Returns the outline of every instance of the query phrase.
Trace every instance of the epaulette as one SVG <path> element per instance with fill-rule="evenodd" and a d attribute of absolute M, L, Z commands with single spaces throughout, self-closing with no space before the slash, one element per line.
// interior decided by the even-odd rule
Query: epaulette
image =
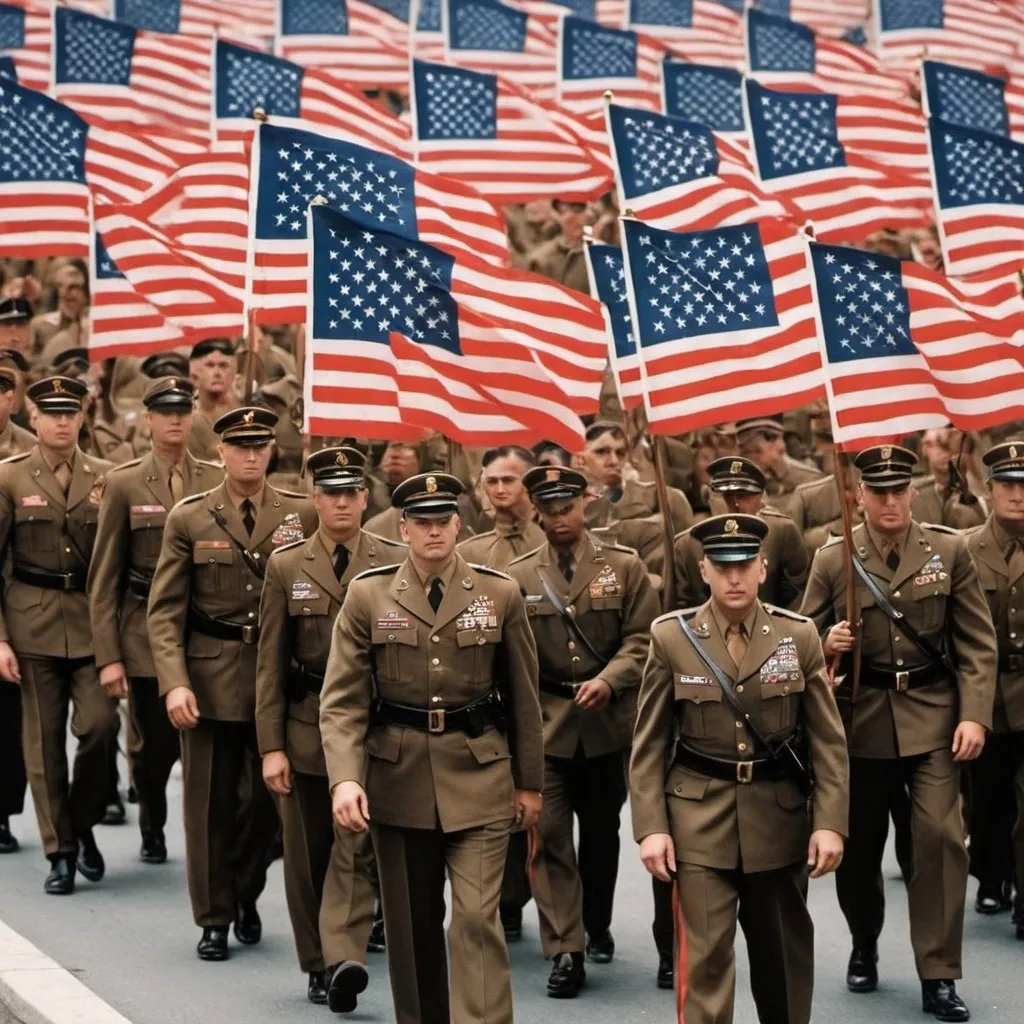
<path fill-rule="evenodd" d="M 785 608 L 767 603 L 763 603 L 766 610 L 769 614 L 797 621 L 806 622 L 812 622 L 809 618 Z"/>
<path fill-rule="evenodd" d="M 843 537 L 839 535 L 830 534 L 827 540 L 821 546 L 821 548 L 832 546 L 843 541 Z"/>
<path fill-rule="evenodd" d="M 123 470 L 141 465 L 144 460 L 143 456 L 113 466 L 107 471 L 107 475 Z"/>
<path fill-rule="evenodd" d="M 402 542 L 377 534 L 371 531 L 363 530 L 364 534 L 365 533 L 375 541 L 380 543 L 386 546 L 404 549 L 408 546 Z"/>
<path fill-rule="evenodd" d="M 960 534 L 960 531 L 950 527 L 941 524 L 927 523 L 923 522 L 919 524 L 922 528 L 942 533 L 956 536 Z"/>
<path fill-rule="evenodd" d="M 816 487 L 820 487 L 827 483 L 834 484 L 834 476 L 828 475 L 822 477 L 804 481 L 796 485 L 793 491 L 804 491 Z"/>
<path fill-rule="evenodd" d="M 180 506 L 193 503 L 207 496 L 211 491 L 205 491 L 192 495 L 186 496 L 179 500 L 174 507 Z"/>
<path fill-rule="evenodd" d="M 769 516 L 771 517 L 791 519 L 787 514 L 776 508 L 769 505 L 763 506 L 758 514 L 762 518 Z"/>
<path fill-rule="evenodd" d="M 981 523 L 968 527 L 967 527 L 960 531 L 960 534 L 966 537 L 970 537 L 984 530 L 987 524 L 988 523 Z"/>
<path fill-rule="evenodd" d="M 32 452 L 30 449 L 29 451 L 17 453 L 13 455 L 9 456 L 2 460 L 0 460 L 0 464 L 6 464 L 19 462 L 29 457 Z"/>
<path fill-rule="evenodd" d="M 194 457 L 196 463 L 204 467 L 212 469 L 224 470 L 224 466 L 221 462 Z"/>
<path fill-rule="evenodd" d="M 681 613 L 684 619 L 689 620 L 696 616 L 699 606 L 690 608 L 668 612 L 658 616 L 652 621 L 652 626 L 664 621 L 673 620 L 677 619 Z"/>
<path fill-rule="evenodd" d="M 310 495 L 307 493 L 297 492 L 274 487 L 274 490 L 280 495 L 295 499 L 299 499 L 310 500 Z"/>
<path fill-rule="evenodd" d="M 488 566 L 476 563 L 467 563 L 474 569 L 484 574 L 510 581 L 512 578 L 506 573 Z"/>
<path fill-rule="evenodd" d="M 537 547 L 518 556 L 509 562 L 507 568 L 524 561 L 534 555 L 544 547 L 547 542 L 546 541 Z"/>
<path fill-rule="evenodd" d="M 458 542 L 457 546 L 468 543 L 469 541 L 476 540 L 487 537 L 495 536 L 497 532 L 493 529 L 488 531 L 474 534 L 465 540 Z"/>
<path fill-rule="evenodd" d="M 275 548 L 271 554 L 275 555 L 281 552 L 287 551 L 305 544 L 308 538 L 304 538 L 299 540 L 298 540 L 281 545 Z"/>
<path fill-rule="evenodd" d="M 388 565 L 380 566 L 367 569 L 356 575 L 351 582 L 355 582 L 361 579 L 384 575 L 391 575 L 396 573 L 400 567 L 402 563 L 396 563 Z"/>

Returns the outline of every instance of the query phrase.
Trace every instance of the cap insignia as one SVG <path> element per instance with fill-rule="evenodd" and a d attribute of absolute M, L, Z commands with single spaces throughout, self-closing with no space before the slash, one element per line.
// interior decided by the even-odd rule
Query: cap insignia
<path fill-rule="evenodd" d="M 883 460 L 890 460 L 892 453 L 892 448 L 888 446 L 883 446 L 880 453 Z"/>
<path fill-rule="evenodd" d="M 1011 458 L 1016 459 L 1018 456 L 1018 454 L 1016 446 L 1011 445 L 1009 449 L 1009 453 Z"/>
<path fill-rule="evenodd" d="M 336 456 L 335 461 L 337 465 L 342 466 L 347 466 L 349 463 L 348 457 L 342 452 Z"/>
<path fill-rule="evenodd" d="M 734 519 L 727 519 L 724 529 L 726 534 L 738 533 L 738 522 Z"/>
<path fill-rule="evenodd" d="M 250 410 L 243 415 L 242 420 L 246 425 L 253 425 L 255 417 L 255 413 Z"/>
<path fill-rule="evenodd" d="M 433 494 L 438 490 L 436 479 L 434 476 L 428 476 L 425 482 L 427 492 Z"/>
<path fill-rule="evenodd" d="M 730 474 L 737 475 L 741 473 L 743 469 L 743 463 L 737 460 L 732 462 L 730 466 Z"/>
<path fill-rule="evenodd" d="M 61 381 L 55 378 L 52 383 L 52 390 L 54 394 L 61 394 L 65 393 L 64 387 Z"/>
<path fill-rule="evenodd" d="M 546 471 L 546 480 L 550 482 L 557 482 L 560 475 L 560 471 L 556 468 L 551 468 Z"/>

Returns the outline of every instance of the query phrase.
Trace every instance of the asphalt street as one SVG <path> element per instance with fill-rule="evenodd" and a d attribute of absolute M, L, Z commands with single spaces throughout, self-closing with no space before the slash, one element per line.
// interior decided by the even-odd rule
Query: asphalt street
<path fill-rule="evenodd" d="M 305 980 L 295 959 L 285 905 L 280 862 L 272 866 L 268 888 L 260 904 L 265 934 L 261 945 L 246 949 L 232 942 L 230 961 L 219 964 L 200 963 L 193 952 L 199 931 L 192 925 L 185 885 L 183 839 L 180 822 L 180 778 L 176 770 L 171 783 L 172 819 L 168 833 L 169 861 L 160 867 L 139 863 L 135 808 L 130 808 L 127 826 L 99 828 L 96 836 L 107 861 L 107 876 L 97 885 L 80 878 L 76 895 L 50 898 L 41 891 L 46 869 L 31 811 L 11 822 L 23 845 L 19 854 L 0 857 L 0 919 L 39 947 L 135 1024 L 210 1024 L 221 1021 L 286 1024 L 322 1021 L 333 1017 L 326 1008 L 312 1006 L 305 1000 Z M 611 965 L 589 966 L 587 986 L 578 1000 L 558 1003 L 544 996 L 548 966 L 541 955 L 533 906 L 527 909 L 524 939 L 511 947 L 516 1015 L 519 1022 L 546 1022 L 556 1015 L 560 1024 L 674 1020 L 674 996 L 654 986 L 656 960 L 650 935 L 651 902 L 648 878 L 638 858 L 624 818 L 620 879 L 613 932 L 618 946 Z M 815 1020 L 832 1024 L 869 1020 L 899 1024 L 924 1021 L 909 943 L 904 890 L 891 860 L 887 867 L 888 920 L 881 944 L 881 984 L 876 994 L 855 996 L 846 992 L 843 980 L 849 945 L 830 879 L 812 883 L 811 904 L 817 930 Z M 959 986 L 977 1021 L 1019 1024 L 1024 1018 L 1024 943 L 1016 942 L 1008 915 L 983 919 L 969 905 L 966 926 L 965 980 Z M 371 984 L 350 1020 L 387 1022 L 392 1019 L 385 955 L 370 953 Z M 757 1020 L 749 994 L 744 952 L 739 953 L 736 1024 L 750 1024 Z"/>

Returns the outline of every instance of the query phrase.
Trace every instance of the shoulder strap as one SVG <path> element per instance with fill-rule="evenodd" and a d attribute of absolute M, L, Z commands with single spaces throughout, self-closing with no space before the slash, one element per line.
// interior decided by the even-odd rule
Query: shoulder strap
<path fill-rule="evenodd" d="M 601 665 L 606 664 L 606 659 L 599 654 L 579 626 L 575 618 L 561 599 L 541 568 L 538 565 L 537 572 L 546 596 L 561 617 L 571 635 L 582 644 L 585 650 Z"/>
<path fill-rule="evenodd" d="M 248 549 L 235 538 L 228 528 L 225 518 L 214 508 L 207 509 L 217 524 L 227 535 L 229 539 L 238 550 L 244 563 L 251 573 L 261 580 L 265 580 L 265 570 L 256 560 Z"/>

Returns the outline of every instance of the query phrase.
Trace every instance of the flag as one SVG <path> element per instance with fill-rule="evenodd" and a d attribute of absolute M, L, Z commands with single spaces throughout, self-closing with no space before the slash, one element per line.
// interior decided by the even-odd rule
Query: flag
<path fill-rule="evenodd" d="M 882 229 L 924 226 L 931 203 L 931 189 L 912 177 L 900 175 L 842 145 L 837 124 L 838 96 L 821 93 L 774 92 L 749 79 L 745 83 L 751 156 L 764 190 L 793 202 L 809 216 L 817 239 L 828 242 L 849 242 L 861 240 Z"/>
<path fill-rule="evenodd" d="M 622 252 L 619 247 L 591 242 L 584 247 L 591 293 L 600 300 L 608 339 L 609 364 L 614 378 L 620 403 L 624 409 L 631 410 L 643 405 L 643 389 L 626 288 Z"/>
<path fill-rule="evenodd" d="M 437 63 L 443 63 L 446 57 L 445 40 L 441 20 L 441 0 L 410 0 L 410 27 L 409 48 L 410 56 Z"/>
<path fill-rule="evenodd" d="M 269 54 L 260 53 L 217 40 L 214 51 L 214 109 L 216 138 L 220 141 L 237 141 L 250 138 L 256 127 L 252 111 L 259 106 L 268 115 L 276 118 L 297 119 L 344 133 L 352 139 L 400 156 L 411 156 L 409 128 L 387 110 L 346 85 L 340 76 L 327 70 L 306 68 Z"/>
<path fill-rule="evenodd" d="M 774 17 L 752 7 L 746 14 L 746 64 L 748 73 L 759 81 L 777 88 L 817 89 L 831 93 L 880 96 L 899 99 L 908 97 L 907 84 L 900 79 L 887 75 L 877 58 L 862 48 L 839 40 L 820 38 L 808 27 L 785 18 Z"/>
<path fill-rule="evenodd" d="M 767 14 L 789 19 L 806 25 L 821 35 L 843 39 L 852 31 L 859 29 L 869 21 L 871 0 L 757 0 L 757 7 Z"/>
<path fill-rule="evenodd" d="M 50 81 L 52 22 L 52 13 L 41 5 L 30 4 L 19 0 L 10 0 L 0 5 L 0 50 L 12 58 L 17 72 L 17 79 L 21 84 L 40 91 L 49 91 Z"/>
<path fill-rule="evenodd" d="M 688 61 L 723 65 L 740 68 L 743 57 L 741 22 L 739 16 L 724 5 L 711 0 L 628 0 L 625 28 L 639 32 L 668 45 L 676 55 Z"/>
<path fill-rule="evenodd" d="M 317 197 L 369 228 L 385 228 L 449 250 L 471 251 L 499 265 L 509 260 L 504 223 L 494 208 L 473 190 L 459 181 L 428 173 L 390 155 L 337 138 L 274 124 L 261 124 L 253 147 L 250 205 L 251 248 L 253 253 L 251 300 L 265 322 L 294 322 L 302 319 L 307 291 L 306 208 Z"/>
<path fill-rule="evenodd" d="M 671 233 L 631 219 L 622 220 L 625 279 L 647 402 L 647 419 L 653 432 L 673 434 L 742 418 L 780 412 L 799 407 L 824 395 L 806 241 L 784 224 L 768 221 L 692 233 Z"/>
<path fill-rule="evenodd" d="M 16 66 L 13 58 L 6 55 L 0 55 L 0 78 L 2 78 L 17 82 L 18 79 Z"/>
<path fill-rule="evenodd" d="M 789 202 L 764 193 L 752 172 L 748 170 L 739 151 L 699 123 L 612 104 L 608 105 L 608 131 L 615 160 L 620 209 L 644 221 L 669 230 L 699 230 L 771 217 L 792 218 L 798 227 L 803 219 L 802 212 Z"/>
<path fill-rule="evenodd" d="M 213 36 L 252 46 L 262 47 L 273 38 L 275 23 L 275 0 L 247 0 L 242 4 L 229 0 L 74 0 L 68 5 L 128 24 L 138 29 L 204 39 L 207 45 Z"/>
<path fill-rule="evenodd" d="M 518 203 L 554 196 L 571 201 L 588 201 L 609 190 L 612 178 L 605 167 L 598 165 L 577 137 L 557 124 L 525 92 L 498 76 L 414 60 L 411 81 L 410 104 L 418 165 L 436 173 L 458 178 L 499 204 Z"/>
<path fill-rule="evenodd" d="M 811 250 L 827 389 L 836 443 L 855 448 L 896 438 L 910 432 L 946 426 L 949 422 L 964 430 L 980 430 L 1024 416 L 1024 367 L 1013 335 L 1024 328 L 1024 315 L 1015 281 L 1011 277 L 953 281 L 919 264 L 853 249 L 812 243 Z"/>
<path fill-rule="evenodd" d="M 922 61 L 922 80 L 921 99 L 925 115 L 937 117 L 950 124 L 967 128 L 975 128 L 1024 142 L 1024 87 L 994 75 L 952 64 L 929 60 Z"/>
<path fill-rule="evenodd" d="M 939 231 L 946 273 L 955 277 L 996 270 L 1013 274 L 1024 267 L 1024 145 L 1001 136 L 978 130 L 955 126 L 933 117 L 928 121 Z"/>
<path fill-rule="evenodd" d="M 59 6 L 54 12 L 53 51 L 53 95 L 93 123 L 119 128 L 152 127 L 183 133 L 200 144 L 208 137 L 210 128 L 210 45 L 198 40 L 138 30 L 130 26 Z"/>
<path fill-rule="evenodd" d="M 663 111 L 669 115 L 704 124 L 718 133 L 731 137 L 740 137 L 745 135 L 741 73 L 731 68 L 675 61 L 666 61 L 661 64 Z"/>

